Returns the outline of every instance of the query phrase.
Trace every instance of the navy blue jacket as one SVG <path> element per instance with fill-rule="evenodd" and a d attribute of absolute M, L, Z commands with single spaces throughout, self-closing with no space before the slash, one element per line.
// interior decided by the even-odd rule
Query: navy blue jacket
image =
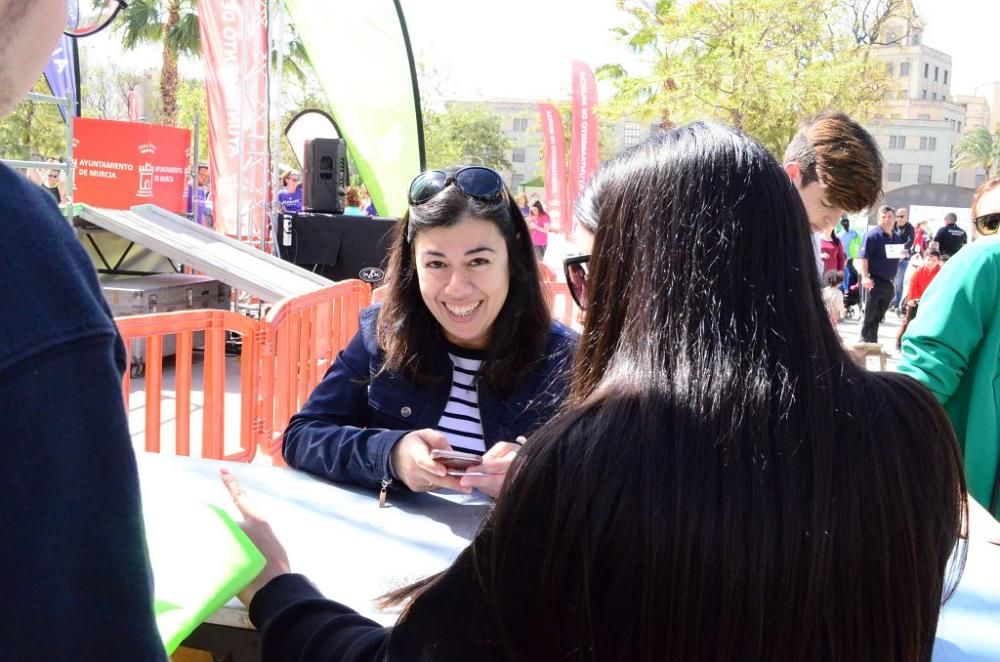
<path fill-rule="evenodd" d="M 380 488 L 385 480 L 391 480 L 390 457 L 393 445 L 409 431 L 436 427 L 445 408 L 451 385 L 452 363 L 444 351 L 432 363 L 433 377 L 439 377 L 432 386 L 417 385 L 397 374 L 379 373 L 385 359 L 375 340 L 375 328 L 380 306 L 374 306 L 362 311 L 360 331 L 339 355 L 300 412 L 292 417 L 284 435 L 283 454 L 285 461 L 291 466 L 336 482 L 349 482 L 368 487 Z M 568 393 L 570 370 L 578 336 L 573 330 L 554 320 L 550 328 L 545 357 L 516 394 L 506 399 L 497 398 L 484 383 L 478 389 L 480 412 L 486 449 L 499 441 L 512 441 L 519 435 L 529 435 L 555 414 Z"/>
<path fill-rule="evenodd" d="M 93 265 L 50 194 L 0 164 L 0 413 L 0 568 L 4 568 L 0 586 L 0 657 L 6 660 L 167 660 L 154 620 L 151 573 L 145 545 L 137 470 L 120 389 L 126 354 L 99 287 Z"/>

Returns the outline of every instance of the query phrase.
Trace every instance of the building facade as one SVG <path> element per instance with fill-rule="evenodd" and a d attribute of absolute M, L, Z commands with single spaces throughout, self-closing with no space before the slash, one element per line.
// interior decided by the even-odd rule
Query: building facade
<path fill-rule="evenodd" d="M 484 101 L 450 101 L 447 106 L 476 106 L 485 108 L 501 119 L 503 128 L 512 145 L 506 159 L 511 163 L 510 168 L 501 173 L 513 191 L 519 191 L 526 184 L 540 184 L 544 171 L 544 154 L 540 119 L 539 102 L 520 100 L 488 100 Z M 651 129 L 649 125 L 631 118 L 625 118 L 612 123 L 601 122 L 601 148 L 602 158 L 615 154 L 640 142 L 650 135 Z M 564 117 L 564 130 L 566 137 L 566 155 L 568 168 L 570 125 Z"/>
<path fill-rule="evenodd" d="M 973 187 L 983 178 L 982 170 L 967 168 L 952 173 L 952 165 L 956 149 L 967 131 L 978 126 L 990 126 L 990 107 L 988 99 L 978 96 L 954 95 L 951 88 L 953 73 L 951 56 L 923 43 L 924 22 L 914 12 L 912 6 L 907 6 L 907 18 L 896 17 L 887 21 L 880 36 L 882 44 L 873 48 L 872 57 L 884 62 L 893 84 L 882 107 L 867 127 L 879 143 L 886 165 L 882 187 L 887 191 L 916 184 L 943 184 L 956 186 Z"/>

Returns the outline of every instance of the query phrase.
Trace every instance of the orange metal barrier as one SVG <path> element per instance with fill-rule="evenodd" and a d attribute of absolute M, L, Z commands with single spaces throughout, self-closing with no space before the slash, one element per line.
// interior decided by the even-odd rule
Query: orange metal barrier
<path fill-rule="evenodd" d="M 176 454 L 190 455 L 192 360 L 196 333 L 204 333 L 203 406 L 201 451 L 202 457 L 248 462 L 254 458 L 257 446 L 277 464 L 283 463 L 280 453 L 283 433 L 291 416 L 297 413 L 337 356 L 357 332 L 360 311 L 374 299 L 369 285 L 357 280 L 341 282 L 311 293 L 279 302 L 261 322 L 227 311 L 197 310 L 119 318 L 115 320 L 130 352 L 134 341 L 143 339 L 146 348 L 145 407 L 145 446 L 147 451 L 160 452 L 162 419 L 164 339 L 176 338 Z M 240 452 L 225 456 L 225 347 L 227 331 L 242 336 L 240 360 Z M 578 329 L 577 311 L 566 283 L 550 282 L 544 284 L 553 318 Z M 126 374 L 123 387 L 125 401 L 128 406 L 131 378 Z M 374 298 L 381 299 L 377 289 Z"/>
<path fill-rule="evenodd" d="M 337 353 L 344 348 L 358 331 L 360 311 L 371 303 L 371 287 L 360 280 L 348 280 L 302 296 L 284 300 L 268 313 L 264 327 L 265 337 L 260 345 L 261 372 L 259 388 L 261 413 L 258 430 L 260 447 L 277 464 L 282 463 L 280 450 L 283 432 L 291 416 L 299 410 L 335 359 Z"/>
<path fill-rule="evenodd" d="M 193 310 L 188 311 L 117 318 L 116 323 L 128 349 L 131 366 L 134 340 L 145 341 L 145 447 L 147 451 L 159 452 L 161 447 L 162 404 L 163 400 L 163 355 L 164 339 L 173 337 L 176 343 L 175 369 L 176 418 L 175 452 L 179 455 L 190 455 L 192 370 L 195 333 L 204 333 L 203 396 L 201 455 L 206 458 L 250 462 L 255 455 L 256 445 L 252 434 L 255 408 L 256 341 L 259 322 L 235 313 L 215 310 Z M 240 366 L 240 429 L 241 451 L 225 456 L 225 356 L 227 331 L 242 335 Z M 123 393 L 127 409 L 129 404 L 131 380 L 130 371 L 124 376 Z"/>
<path fill-rule="evenodd" d="M 552 318 L 559 321 L 568 326 L 579 329 L 578 310 L 572 298 L 567 284 L 563 282 L 547 282 L 543 284 L 546 289 L 546 296 Z"/>

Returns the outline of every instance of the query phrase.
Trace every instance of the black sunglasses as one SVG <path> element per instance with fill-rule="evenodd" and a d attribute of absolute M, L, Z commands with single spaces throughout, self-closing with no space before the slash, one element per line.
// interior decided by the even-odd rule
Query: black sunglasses
<path fill-rule="evenodd" d="M 68 12 L 67 22 L 64 34 L 71 37 L 83 37 L 93 35 L 108 26 L 116 17 L 120 11 L 127 8 L 127 2 L 122 0 L 67 0 Z"/>
<path fill-rule="evenodd" d="M 995 213 L 991 214 L 987 214 L 976 218 L 974 222 L 978 232 L 983 235 L 989 235 L 996 234 L 1000 228 L 1000 213 Z"/>
<path fill-rule="evenodd" d="M 461 168 L 450 174 L 441 170 L 426 171 L 418 175 L 412 182 L 409 189 L 408 200 L 410 206 L 417 206 L 425 203 L 453 183 L 467 196 L 485 201 L 499 200 L 503 195 L 504 183 L 500 174 L 490 168 L 480 166 L 470 166 Z"/>
<path fill-rule="evenodd" d="M 587 310 L 587 285 L 588 267 L 591 254 L 581 254 L 564 258 L 563 262 L 564 268 L 565 279 L 572 297 L 574 301 L 581 310 Z"/>

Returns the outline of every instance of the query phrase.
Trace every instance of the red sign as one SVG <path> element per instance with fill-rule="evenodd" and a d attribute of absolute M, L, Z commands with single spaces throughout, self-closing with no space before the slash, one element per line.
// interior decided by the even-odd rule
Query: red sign
<path fill-rule="evenodd" d="M 137 91 L 133 89 L 129 91 L 127 96 L 128 100 L 128 112 L 130 121 L 134 122 L 138 122 L 140 118 L 140 97 Z"/>
<path fill-rule="evenodd" d="M 185 213 L 187 204 L 186 197 L 187 152 L 190 142 L 190 130 L 157 125 L 88 118 L 74 118 L 74 200 L 97 207 L 116 209 L 127 209 L 140 204 L 154 204 L 176 213 Z"/>
<path fill-rule="evenodd" d="M 571 154 L 568 193 L 568 204 L 574 204 L 599 166 L 598 144 L 599 130 L 596 114 L 597 98 L 596 82 L 589 66 L 581 62 L 573 62 Z"/>
<path fill-rule="evenodd" d="M 209 145 L 213 190 L 215 227 L 229 236 L 251 237 L 263 232 L 266 203 L 264 196 L 268 179 L 267 146 L 267 35 L 262 23 L 243 15 L 244 8 L 267 16 L 266 0 L 256 0 L 246 3 L 229 0 L 198 0 L 201 50 L 205 68 Z M 244 21 L 261 27 L 244 31 Z"/>
<path fill-rule="evenodd" d="M 546 209 L 552 221 L 553 230 L 560 230 L 567 233 L 571 224 L 567 221 L 572 215 L 572 210 L 565 207 L 567 197 L 565 192 L 566 178 L 566 169 L 564 133 L 561 115 L 552 104 L 539 104 L 543 139 L 545 192 L 546 196 Z"/>

